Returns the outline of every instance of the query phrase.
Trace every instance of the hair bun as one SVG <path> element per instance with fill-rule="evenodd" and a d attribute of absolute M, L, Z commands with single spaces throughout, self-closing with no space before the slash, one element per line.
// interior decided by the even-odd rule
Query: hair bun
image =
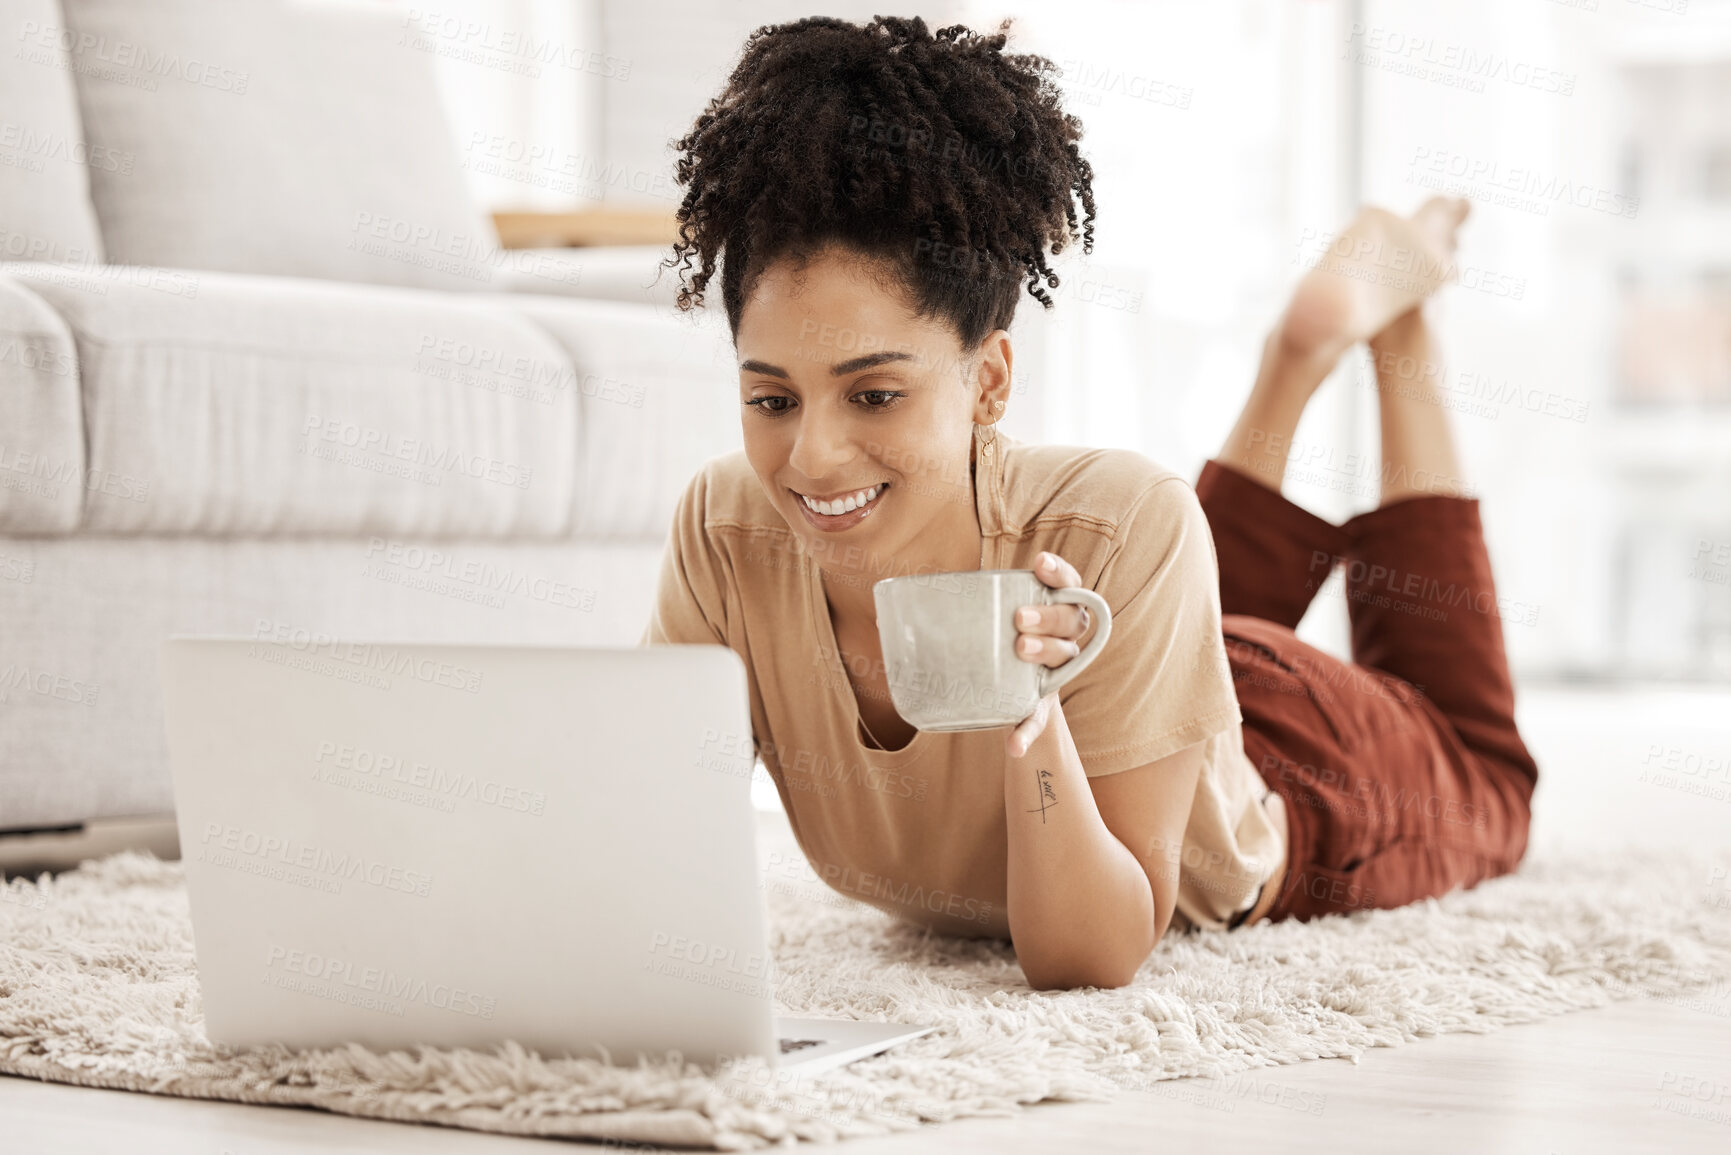
<path fill-rule="evenodd" d="M 718 265 L 729 323 L 736 335 L 749 284 L 780 256 L 802 260 L 829 243 L 843 243 L 895 270 L 919 311 L 948 319 L 966 348 L 1012 321 L 1022 285 L 1048 310 L 1054 303 L 1042 287 L 1060 284 L 1046 260 L 1080 234 L 1085 251 L 1092 251 L 1094 211 L 1091 167 L 1079 150 L 1083 123 L 1063 110 L 1053 62 L 1039 55 L 1005 53 L 1009 19 L 988 35 L 956 23 L 931 33 L 922 17 L 880 17 L 862 25 L 833 17 L 815 16 L 754 30 L 724 86 L 677 144 L 676 180 L 686 191 L 676 215 L 680 237 L 664 266 L 680 268 L 679 309 L 699 307 Z M 688 286 L 683 282 L 695 256 L 699 265 Z"/>

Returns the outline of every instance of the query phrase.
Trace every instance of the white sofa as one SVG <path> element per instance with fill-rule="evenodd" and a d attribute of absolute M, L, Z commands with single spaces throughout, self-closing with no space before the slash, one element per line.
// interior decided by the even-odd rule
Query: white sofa
<path fill-rule="evenodd" d="M 172 633 L 632 645 L 643 631 L 677 494 L 705 459 L 740 444 L 730 340 L 721 318 L 672 311 L 670 274 L 649 288 L 661 250 L 504 253 L 465 188 L 426 52 L 398 46 L 393 17 L 289 0 L 0 0 L 0 38 L 21 48 L 0 74 L 0 346 L 0 831 L 26 831 L 173 812 L 156 669 L 158 642 Z"/>

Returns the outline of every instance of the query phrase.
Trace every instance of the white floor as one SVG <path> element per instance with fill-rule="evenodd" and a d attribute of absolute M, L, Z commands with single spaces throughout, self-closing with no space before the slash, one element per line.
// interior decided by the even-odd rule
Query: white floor
<path fill-rule="evenodd" d="M 1144 1151 L 1161 1141 L 1266 1151 L 1380 1151 L 1569 1152 L 1721 1152 L 1731 1150 L 1731 1004 L 1717 995 L 1701 1004 L 1627 1001 L 1482 1035 L 1452 1035 L 1366 1053 L 1358 1064 L 1329 1060 L 1250 1072 L 1225 1080 L 1175 1080 L 1156 1091 L 1123 1093 L 1111 1104 L 1044 1104 L 1014 1119 L 968 1120 L 912 1133 L 847 1142 L 848 1152 Z M 1566 848 L 1615 853 L 1618 845 L 1665 843 L 1731 848 L 1731 689 L 1620 690 L 1524 686 L 1519 695 L 1519 719 L 1542 769 L 1532 837 L 1533 853 Z M 484 1152 L 547 1149 L 543 1142 L 340 1117 L 321 1112 L 172 1099 L 0 1077 L 0 1150 L 8 1152 L 264 1155 L 294 1152 Z"/>

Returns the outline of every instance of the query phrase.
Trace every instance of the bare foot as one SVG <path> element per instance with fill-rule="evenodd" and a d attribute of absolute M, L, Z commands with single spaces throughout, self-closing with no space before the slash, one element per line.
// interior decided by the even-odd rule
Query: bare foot
<path fill-rule="evenodd" d="M 1455 277 L 1456 231 L 1469 212 L 1470 202 L 1459 197 L 1432 197 L 1407 219 L 1375 206 L 1366 206 L 1300 281 L 1278 327 L 1283 345 L 1302 354 L 1327 359 L 1331 365 L 1351 345 L 1371 338 Z"/>

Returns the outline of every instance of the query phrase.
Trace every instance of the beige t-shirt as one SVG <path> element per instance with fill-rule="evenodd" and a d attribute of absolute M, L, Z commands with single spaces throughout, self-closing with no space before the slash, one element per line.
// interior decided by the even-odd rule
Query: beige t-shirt
<path fill-rule="evenodd" d="M 644 644 L 701 643 L 729 645 L 746 665 L 755 746 L 780 795 L 796 838 L 816 874 L 835 890 L 903 918 L 952 934 L 1008 936 L 1004 730 L 917 732 L 905 748 L 888 752 L 868 743 L 837 645 L 817 561 L 768 500 L 742 449 L 708 460 L 680 497 Z M 1030 569 L 1042 549 L 1063 556 L 1114 610 L 1111 638 L 1097 659 L 1057 693 L 1087 776 L 1130 770 L 1204 741 L 1205 755 L 1184 837 L 1175 926 L 1224 927 L 1233 914 L 1250 909 L 1286 850 L 1262 803 L 1269 789 L 1243 752 L 1240 712 L 1224 651 L 1215 549 L 1209 527 L 1192 487 L 1181 477 L 1132 451 L 1023 443 L 1000 431 L 991 446 L 976 430 L 975 505 L 985 542 L 981 569 Z"/>

